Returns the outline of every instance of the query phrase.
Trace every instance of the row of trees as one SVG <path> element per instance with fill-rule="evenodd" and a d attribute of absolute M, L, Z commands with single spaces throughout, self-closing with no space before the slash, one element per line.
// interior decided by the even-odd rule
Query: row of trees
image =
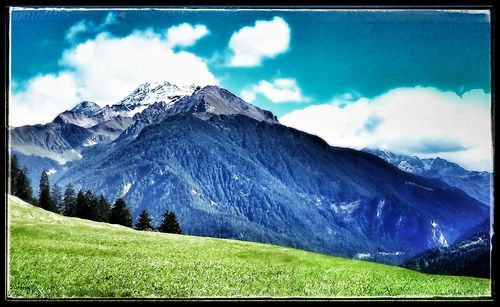
<path fill-rule="evenodd" d="M 118 198 L 112 206 L 103 195 L 95 195 L 90 189 L 85 192 L 81 190 L 77 193 L 72 185 L 68 184 L 63 194 L 60 187 L 56 185 L 50 186 L 49 177 L 46 171 L 42 172 L 40 180 L 38 200 L 33 197 L 27 168 L 20 169 L 17 158 L 14 154 L 11 161 L 10 176 L 11 180 L 10 189 L 11 194 L 42 208 L 63 215 L 96 221 L 122 225 L 128 227 L 133 227 L 132 222 L 132 217 L 124 198 Z M 157 230 L 161 232 L 176 233 L 180 234 L 182 231 L 174 212 L 168 210 L 164 213 L 162 222 L 159 227 L 155 229 L 152 224 L 152 219 L 147 211 L 143 210 L 139 216 L 135 224 L 135 229 L 139 230 Z"/>
<path fill-rule="evenodd" d="M 21 199 L 34 204 L 36 200 L 33 198 L 33 194 L 30 181 L 28 175 L 28 170 L 26 167 L 22 168 L 19 166 L 17 158 L 14 154 L 11 160 L 11 166 L 9 170 L 10 186 L 10 194 L 18 197 Z"/>

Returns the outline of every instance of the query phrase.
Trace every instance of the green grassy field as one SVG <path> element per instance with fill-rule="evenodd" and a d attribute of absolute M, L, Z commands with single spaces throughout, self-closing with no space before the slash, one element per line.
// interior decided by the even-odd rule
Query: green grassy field
<path fill-rule="evenodd" d="M 124 227 L 61 216 L 29 205 L 9 195 L 9 298 L 103 298 L 116 297 L 139 298 L 246 297 L 352 297 L 381 296 L 419 297 L 450 296 L 487 297 L 491 295 L 490 280 L 464 277 L 429 275 L 391 266 L 329 256 L 284 247 L 231 240 L 135 231 Z"/>

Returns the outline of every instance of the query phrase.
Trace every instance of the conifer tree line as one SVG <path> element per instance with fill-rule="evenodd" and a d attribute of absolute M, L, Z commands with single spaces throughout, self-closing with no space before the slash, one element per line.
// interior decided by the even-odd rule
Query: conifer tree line
<path fill-rule="evenodd" d="M 28 177 L 28 168 L 20 168 L 17 157 L 13 154 L 9 171 L 10 184 L 9 187 L 9 193 L 27 202 L 44 209 L 50 211 L 67 216 L 74 217 L 96 221 L 122 225 L 128 227 L 133 227 L 132 216 L 129 208 L 123 198 L 118 198 L 112 206 L 104 195 L 96 195 L 89 189 L 86 191 L 81 190 L 77 193 L 73 186 L 69 184 L 65 187 L 64 194 L 58 185 L 50 186 L 49 177 L 46 171 L 42 172 L 39 185 L 39 194 L 38 198 L 33 197 L 31 183 Z M 155 230 L 162 232 L 182 234 L 182 231 L 174 212 L 168 210 L 164 213 L 162 222 L 156 230 L 152 224 L 152 219 L 145 208 L 138 217 L 134 228 L 138 230 L 151 231 Z"/>

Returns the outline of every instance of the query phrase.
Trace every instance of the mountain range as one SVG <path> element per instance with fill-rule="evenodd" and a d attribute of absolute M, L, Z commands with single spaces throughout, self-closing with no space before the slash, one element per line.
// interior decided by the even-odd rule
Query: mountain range
<path fill-rule="evenodd" d="M 469 194 L 441 180 L 407 172 L 370 153 L 344 148 L 332 147 L 319 137 L 281 125 L 275 115 L 246 102 L 227 90 L 214 86 L 181 88 L 167 82 L 143 84 L 117 104 L 101 108 L 90 102 L 83 102 L 74 108 L 62 113 L 49 124 L 14 128 L 10 130 L 12 151 L 21 154 L 20 163 L 41 164 L 30 159 L 56 160 L 50 182 L 63 186 L 71 182 L 78 189 L 91 189 L 112 199 L 123 197 L 129 205 L 135 219 L 142 209 L 147 209 L 157 224 L 165 210 L 175 211 L 186 234 L 231 238 L 277 244 L 336 255 L 396 264 L 432 248 L 449 246 L 471 228 L 489 219 L 489 207 Z"/>
<path fill-rule="evenodd" d="M 383 159 L 402 170 L 411 173 L 422 176 L 441 180 L 452 186 L 456 187 L 462 190 L 472 197 L 488 205 L 492 204 L 493 178 L 493 174 L 485 171 L 470 171 L 465 169 L 457 164 L 438 157 L 432 158 L 421 159 L 415 156 L 410 156 L 401 154 L 397 154 L 383 149 L 374 149 L 364 148 L 363 151 L 373 154 Z"/>

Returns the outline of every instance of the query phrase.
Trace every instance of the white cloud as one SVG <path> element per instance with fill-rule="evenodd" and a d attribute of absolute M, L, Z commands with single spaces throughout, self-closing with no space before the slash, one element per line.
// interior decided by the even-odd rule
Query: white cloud
<path fill-rule="evenodd" d="M 66 33 L 65 37 L 67 41 L 71 42 L 75 42 L 79 34 L 82 33 L 89 32 L 96 33 L 104 30 L 107 26 L 119 23 L 115 13 L 111 12 L 106 15 L 106 16 L 100 24 L 96 25 L 91 21 L 82 20 L 72 26 Z"/>
<path fill-rule="evenodd" d="M 10 95 L 9 108 L 9 126 L 15 126 L 30 125 L 52 121 L 56 115 L 63 111 L 71 108 L 81 100 L 77 92 L 77 88 L 73 73 L 69 72 L 62 72 L 58 74 L 51 74 L 35 77 L 28 82 L 24 91 Z"/>
<path fill-rule="evenodd" d="M 81 21 L 77 23 L 70 27 L 66 33 L 65 38 L 69 41 L 73 41 L 77 38 L 78 34 L 88 31 L 87 24 L 84 20 L 81 20 Z"/>
<path fill-rule="evenodd" d="M 492 171 L 491 96 L 480 89 L 467 92 L 460 97 L 453 92 L 445 92 L 432 88 L 415 87 L 394 89 L 374 99 L 360 98 L 355 101 L 345 101 L 340 97 L 327 104 L 310 106 L 304 109 L 293 111 L 280 118 L 281 123 L 319 136 L 326 140 L 330 145 L 360 149 L 364 147 L 383 148 L 396 152 L 424 157 L 440 157 L 460 164 L 469 169 Z"/>
<path fill-rule="evenodd" d="M 89 40 L 65 52 L 62 60 L 63 64 L 74 70 L 83 97 L 87 97 L 99 104 L 112 104 L 127 95 L 140 84 L 146 81 L 167 81 L 180 85 L 190 84 L 194 83 L 198 85 L 217 84 L 217 80 L 209 70 L 205 61 L 193 54 L 185 51 L 175 52 L 168 48 L 165 40 L 157 33 L 150 31 L 136 32 L 124 38 L 117 38 L 105 33 L 100 34 L 93 40 Z"/>
<path fill-rule="evenodd" d="M 280 17 L 274 17 L 271 21 L 258 20 L 253 27 L 247 26 L 232 34 L 229 44 L 229 47 L 233 53 L 229 63 L 230 66 L 238 66 L 243 67 L 256 66 L 260 65 L 263 58 L 272 58 L 279 54 L 286 52 L 288 50 L 290 42 L 290 28 L 284 19 Z"/>
<path fill-rule="evenodd" d="M 185 51 L 175 52 L 167 46 L 167 39 L 162 35 L 149 30 L 144 32 L 137 31 L 123 38 L 114 37 L 107 33 L 101 33 L 91 40 L 86 41 L 66 50 L 60 60 L 60 64 L 63 68 L 63 72 L 53 75 L 45 75 L 37 76 L 28 81 L 26 87 L 20 91 L 13 91 L 10 106 L 9 124 L 13 126 L 49 122 L 58 114 L 70 108 L 80 101 L 87 100 L 93 101 L 102 106 L 116 103 L 130 93 L 139 85 L 147 81 L 168 81 L 178 85 L 195 84 L 202 86 L 207 85 L 217 85 L 218 81 L 210 71 L 205 61 L 194 54 Z M 28 110 L 30 115 L 26 116 Z"/>
<path fill-rule="evenodd" d="M 119 22 L 116 13 L 111 12 L 109 13 L 108 13 L 103 22 L 104 23 L 101 23 L 99 27 L 102 29 L 103 28 L 109 25 L 118 24 Z"/>
<path fill-rule="evenodd" d="M 259 83 L 250 87 L 251 88 L 244 89 L 241 93 L 243 99 L 248 102 L 253 102 L 255 99 L 258 93 L 263 95 L 269 100 L 276 103 L 289 102 L 304 102 L 310 99 L 302 96 L 301 90 L 297 84 L 295 79 L 287 78 L 277 78 L 271 82 L 264 80 L 259 81 Z"/>
<path fill-rule="evenodd" d="M 167 46 L 171 48 L 177 46 L 186 47 L 194 45 L 196 41 L 208 34 L 209 32 L 205 25 L 197 25 L 193 27 L 192 24 L 184 23 L 179 25 L 170 27 L 167 31 Z"/>

